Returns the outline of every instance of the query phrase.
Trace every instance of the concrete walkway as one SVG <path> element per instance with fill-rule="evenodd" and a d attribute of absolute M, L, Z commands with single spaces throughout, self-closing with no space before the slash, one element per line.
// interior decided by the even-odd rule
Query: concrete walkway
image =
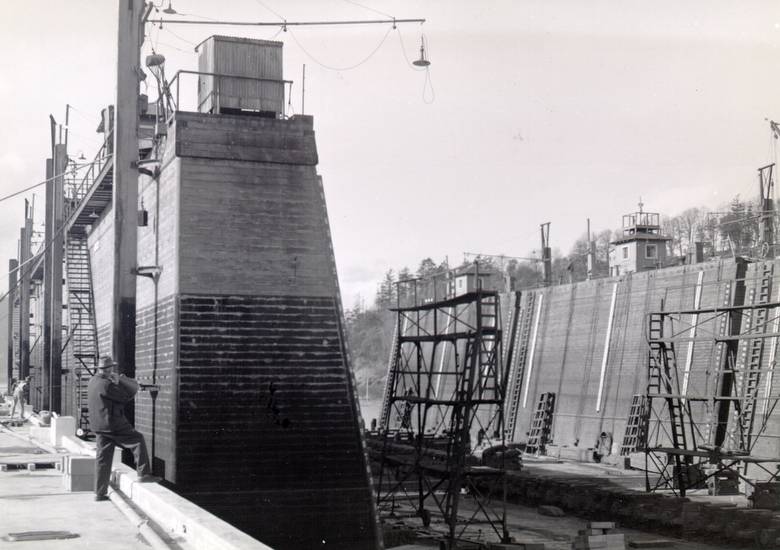
<path fill-rule="evenodd" d="M 138 531 L 111 501 L 95 502 L 93 492 L 68 492 L 62 488 L 62 474 L 55 469 L 15 469 L 16 464 L 36 463 L 43 464 L 58 461 L 63 455 L 50 453 L 24 440 L 27 426 L 13 428 L 14 436 L 4 429 L 0 431 L 0 464 L 8 464 L 8 471 L 0 471 L 0 548 L 26 548 L 38 550 L 114 549 L 118 550 L 145 549 L 150 548 L 138 535 Z M 53 540 L 39 540 L 32 542 L 9 542 L 2 539 L 10 533 L 25 532 L 30 531 L 67 531 L 77 534 L 78 538 Z"/>

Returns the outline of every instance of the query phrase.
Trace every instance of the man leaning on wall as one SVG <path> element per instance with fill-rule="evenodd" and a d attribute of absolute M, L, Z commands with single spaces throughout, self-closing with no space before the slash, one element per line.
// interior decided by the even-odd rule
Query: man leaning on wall
<path fill-rule="evenodd" d="M 101 358 L 98 368 L 88 385 L 88 397 L 90 429 L 96 434 L 96 465 L 95 500 L 103 501 L 108 499 L 108 491 L 115 446 L 132 451 L 136 465 L 139 482 L 155 482 L 161 479 L 152 475 L 147 449 L 143 435 L 136 431 L 126 418 L 124 412 L 125 405 L 133 399 L 139 388 L 139 384 L 133 379 L 117 373 L 115 369 L 117 365 L 109 355 Z"/>

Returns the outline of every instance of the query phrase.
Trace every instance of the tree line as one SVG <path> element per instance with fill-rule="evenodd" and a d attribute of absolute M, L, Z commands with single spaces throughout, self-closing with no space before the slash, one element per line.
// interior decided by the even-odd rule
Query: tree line
<path fill-rule="evenodd" d="M 449 265 L 447 261 L 436 262 L 431 258 L 422 259 L 414 272 L 407 267 L 387 270 L 378 284 L 372 302 L 367 306 L 360 300 L 345 312 L 347 333 L 351 348 L 352 362 L 359 390 L 364 397 L 379 398 L 383 390 L 392 343 L 395 315 L 390 309 L 397 304 L 398 282 L 418 277 L 425 278 L 448 269 L 464 266 L 476 259 L 487 269 L 505 274 L 509 285 L 516 290 L 541 286 L 544 282 L 541 261 L 525 260 L 508 257 L 476 257 L 457 265 Z M 702 207 L 689 208 L 675 216 L 662 216 L 661 221 L 661 233 L 669 237 L 667 255 L 671 262 L 683 262 L 695 248 L 695 243 L 702 242 L 705 258 L 714 258 L 733 255 L 749 256 L 760 254 L 759 237 L 759 221 L 761 214 L 758 204 L 743 200 L 738 194 L 718 212 Z M 553 251 L 552 264 L 553 284 L 583 281 L 587 276 L 588 237 L 585 233 L 576 240 L 567 254 L 561 254 L 558 249 Z M 592 276 L 596 278 L 608 276 L 610 243 L 623 235 L 622 228 L 594 231 L 591 236 L 595 250 Z"/>

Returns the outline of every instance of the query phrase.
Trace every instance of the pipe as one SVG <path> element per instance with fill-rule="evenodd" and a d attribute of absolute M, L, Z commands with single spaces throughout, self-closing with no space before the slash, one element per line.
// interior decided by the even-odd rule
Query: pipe
<path fill-rule="evenodd" d="M 171 550 L 171 546 L 164 541 L 152 528 L 149 524 L 149 520 L 143 518 L 136 512 L 130 506 L 120 494 L 119 491 L 113 490 L 108 495 L 110 499 L 114 504 L 128 519 L 137 528 L 139 532 L 146 540 L 152 548 L 159 550 Z"/>

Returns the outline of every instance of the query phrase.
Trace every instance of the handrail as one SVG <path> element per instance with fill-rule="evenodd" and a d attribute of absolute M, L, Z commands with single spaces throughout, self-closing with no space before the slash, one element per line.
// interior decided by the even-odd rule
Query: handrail
<path fill-rule="evenodd" d="M 107 135 L 102 145 L 99 149 L 94 159 L 90 164 L 80 183 L 72 182 L 71 188 L 65 191 L 64 216 L 64 220 L 69 220 L 73 212 L 77 211 L 98 176 L 113 156 L 111 153 L 107 153 L 108 145 L 113 137 L 113 129 Z"/>
<path fill-rule="evenodd" d="M 171 80 L 165 86 L 169 92 L 174 85 L 176 86 L 174 105 L 174 110 L 179 110 L 180 100 L 180 75 L 189 74 L 201 76 L 210 76 L 217 77 L 216 90 L 210 93 L 217 96 L 219 95 L 219 84 L 222 78 L 226 78 L 246 80 L 258 82 L 266 82 L 283 84 L 283 90 L 285 85 L 292 86 L 293 81 L 284 79 L 277 79 L 242 75 L 238 75 L 200 71 L 186 70 L 182 69 L 177 71 Z M 200 109 L 203 102 L 197 108 Z"/>

